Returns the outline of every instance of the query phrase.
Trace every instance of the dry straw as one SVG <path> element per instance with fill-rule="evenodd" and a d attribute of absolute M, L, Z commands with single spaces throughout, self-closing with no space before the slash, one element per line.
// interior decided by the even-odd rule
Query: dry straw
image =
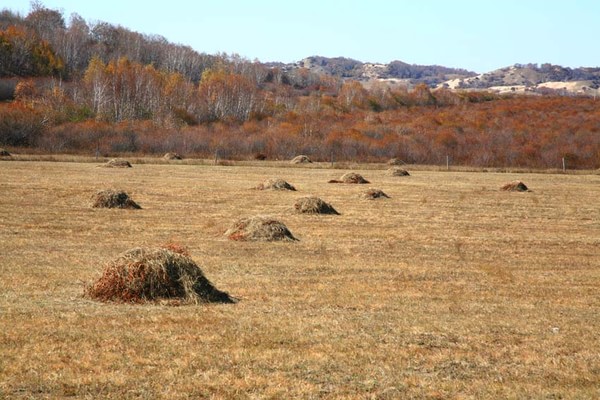
<path fill-rule="evenodd" d="M 311 163 L 312 163 L 312 161 L 308 156 L 304 155 L 299 155 L 295 157 L 290 161 L 292 164 Z"/>
<path fill-rule="evenodd" d="M 107 189 L 109 190 L 103 190 L 98 192 L 92 196 L 92 207 L 97 208 L 109 208 L 132 209 L 142 209 L 136 202 L 132 200 L 126 192 L 117 190 Z"/>
<path fill-rule="evenodd" d="M 338 180 L 330 180 L 329 183 L 337 183 L 358 184 L 366 184 L 371 183 L 364 178 L 360 175 L 360 174 L 352 172 L 350 172 L 345 174 Z"/>
<path fill-rule="evenodd" d="M 364 199 L 373 200 L 371 199 L 389 198 L 389 196 L 381 190 L 379 189 L 373 188 L 369 188 L 368 190 L 362 193 L 361 193 L 360 197 Z"/>
<path fill-rule="evenodd" d="M 130 162 L 126 160 L 122 159 L 112 159 L 102 165 L 105 167 L 114 168 L 131 168 L 132 166 Z"/>
<path fill-rule="evenodd" d="M 521 192 L 530 191 L 529 188 L 522 182 L 517 180 L 515 181 L 509 182 L 505 184 L 501 187 L 501 190 L 508 191 L 516 191 Z"/>
<path fill-rule="evenodd" d="M 397 177 L 410 176 L 409 172 L 404 169 L 398 167 L 394 167 L 387 170 L 387 174 L 390 176 Z"/>
<path fill-rule="evenodd" d="M 182 160 L 183 158 L 182 156 L 177 153 L 173 152 L 168 152 L 162 157 L 166 160 Z"/>
<path fill-rule="evenodd" d="M 297 199 L 294 205 L 295 210 L 299 213 L 312 214 L 327 214 L 340 215 L 340 213 L 330 204 L 317 197 L 313 196 L 304 197 Z"/>
<path fill-rule="evenodd" d="M 388 162 L 387 164 L 390 165 L 404 165 L 405 163 L 401 160 L 398 158 L 391 158 Z"/>
<path fill-rule="evenodd" d="M 234 222 L 232 226 L 225 232 L 225 236 L 232 240 L 243 241 L 293 241 L 297 240 L 285 225 L 271 217 L 265 216 L 255 216 L 241 219 Z"/>
<path fill-rule="evenodd" d="M 277 178 L 269 179 L 262 183 L 258 185 L 255 189 L 260 190 L 283 190 L 296 191 L 295 187 L 290 184 L 284 180 Z"/>
<path fill-rule="evenodd" d="M 195 304 L 209 302 L 231 303 L 235 301 L 227 293 L 220 291 L 214 287 L 194 261 L 188 255 L 165 248 L 134 248 L 120 255 L 105 266 L 102 276 L 94 283 L 85 288 L 84 294 L 90 298 L 101 301 L 108 301 L 138 303 L 161 300 L 171 300 L 173 304 L 184 303 L 190 303 Z"/>

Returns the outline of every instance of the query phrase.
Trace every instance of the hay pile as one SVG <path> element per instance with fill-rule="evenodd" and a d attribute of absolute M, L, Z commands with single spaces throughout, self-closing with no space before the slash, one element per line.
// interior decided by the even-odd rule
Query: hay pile
<path fill-rule="evenodd" d="M 173 152 L 167 152 L 163 157 L 163 159 L 168 160 L 182 160 L 183 158 L 182 156 L 177 153 Z"/>
<path fill-rule="evenodd" d="M 92 207 L 97 208 L 110 208 L 133 209 L 142 209 L 139 205 L 129 197 L 127 193 L 123 191 L 109 189 L 97 192 L 92 198 Z"/>
<path fill-rule="evenodd" d="M 292 164 L 311 163 L 312 163 L 312 161 L 308 156 L 304 155 L 299 155 L 295 157 L 290 161 Z"/>
<path fill-rule="evenodd" d="M 340 213 L 332 206 L 321 199 L 313 196 L 306 197 L 300 198 L 295 202 L 294 207 L 297 213 L 315 214 L 327 214 L 340 215 Z"/>
<path fill-rule="evenodd" d="M 2 148 L 0 148 L 0 156 L 3 157 L 7 157 L 12 155 L 6 150 Z"/>
<path fill-rule="evenodd" d="M 388 165 L 404 165 L 405 163 L 401 160 L 397 158 L 392 158 L 388 161 Z"/>
<path fill-rule="evenodd" d="M 297 240 L 284 224 L 270 217 L 264 216 L 256 216 L 252 217 L 244 218 L 238 220 L 223 234 L 232 240 L 243 241 L 293 241 Z"/>
<path fill-rule="evenodd" d="M 516 191 L 521 192 L 530 191 L 529 188 L 522 182 L 517 180 L 515 181 L 509 182 L 505 184 L 501 187 L 501 190 L 508 191 Z"/>
<path fill-rule="evenodd" d="M 352 172 L 350 172 L 345 174 L 338 180 L 330 180 L 329 183 L 337 183 L 358 184 L 364 184 L 371 183 L 365 179 L 359 174 Z"/>
<path fill-rule="evenodd" d="M 132 166 L 127 160 L 121 159 L 111 159 L 103 165 L 104 167 L 115 168 L 131 168 Z"/>
<path fill-rule="evenodd" d="M 86 288 L 84 293 L 87 297 L 101 301 L 109 301 L 139 303 L 164 299 L 196 304 L 206 302 L 234 303 L 234 300 L 228 294 L 215 288 L 189 256 L 164 248 L 134 248 L 122 254 L 105 266 L 102 276 L 94 283 Z"/>
<path fill-rule="evenodd" d="M 364 199 L 373 200 L 371 199 L 388 198 L 390 197 L 385 193 L 382 190 L 373 188 L 369 188 L 368 190 L 362 193 L 361 193 L 360 197 Z"/>
<path fill-rule="evenodd" d="M 387 170 L 387 174 L 390 176 L 398 177 L 405 176 L 410 176 L 409 172 L 404 169 L 398 167 L 394 167 Z"/>
<path fill-rule="evenodd" d="M 296 191 L 295 187 L 290 184 L 284 180 L 277 178 L 269 179 L 262 183 L 258 185 L 255 189 L 260 190 L 283 190 Z"/>

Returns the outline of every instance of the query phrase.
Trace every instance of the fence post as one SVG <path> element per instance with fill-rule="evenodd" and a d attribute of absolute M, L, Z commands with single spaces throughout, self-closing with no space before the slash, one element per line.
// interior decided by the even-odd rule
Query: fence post
<path fill-rule="evenodd" d="M 566 166 L 565 157 L 563 157 L 562 160 L 562 166 L 563 172 L 566 172 Z"/>

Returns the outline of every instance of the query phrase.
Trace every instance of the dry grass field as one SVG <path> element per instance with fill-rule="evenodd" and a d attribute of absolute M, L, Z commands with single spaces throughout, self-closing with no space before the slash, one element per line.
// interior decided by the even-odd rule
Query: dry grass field
<path fill-rule="evenodd" d="M 372 182 L 367 185 L 326 184 L 348 170 L 263 164 L 224 166 L 144 163 L 125 169 L 98 168 L 96 163 L 0 161 L 0 398 L 13 399 L 181 399 L 192 398 L 225 399 L 597 399 L 600 392 L 600 175 L 481 173 L 410 170 L 411 177 L 387 176 L 387 166 L 352 169 Z M 104 264 L 132 247 L 159 245 L 168 241 L 187 246 L 193 258 L 215 286 L 240 300 L 235 304 L 180 305 L 99 303 L 82 296 L 85 285 L 100 277 Z M 299 242 L 230 242 L 222 235 L 234 219 L 260 214 L 270 215 L 284 222 Z M 90 206 L 92 194 L 106 188 L 124 189 L 143 209 L 139 210 L 97 209 Z M 293 212 L 295 199 L 313 194 L 330 203 L 342 215 L 307 215 Z M 281 177 L 297 188 L 298 192 L 251 190 L 267 178 Z M 533 191 L 524 193 L 502 192 L 499 186 L 519 178 Z M 383 189 L 390 199 L 364 200 L 358 195 L 370 187 Z"/>

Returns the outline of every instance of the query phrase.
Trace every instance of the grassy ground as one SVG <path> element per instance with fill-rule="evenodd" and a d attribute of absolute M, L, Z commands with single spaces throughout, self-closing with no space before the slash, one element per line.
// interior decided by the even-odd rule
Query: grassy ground
<path fill-rule="evenodd" d="M 558 398 L 593 399 L 600 396 L 600 175 L 517 174 L 417 171 L 407 178 L 387 177 L 384 170 L 357 170 L 373 183 L 369 185 L 326 184 L 345 170 L 285 167 L 139 164 L 130 169 L 97 168 L 94 163 L 0 162 L 0 398 L 97 398 L 134 399 L 223 398 L 382 399 L 413 398 L 436 399 Z M 167 242 L 184 244 L 213 284 L 241 300 L 237 304 L 189 306 L 101 304 L 82 297 L 84 284 L 98 278 L 104 263 L 133 247 Z M 279 217 L 300 241 L 293 243 L 255 243 L 227 241 L 222 235 L 234 219 L 259 213 Z M 90 209 L 90 198 L 98 189 L 125 189 L 143 210 Z M 292 213 L 295 198 L 316 194 L 341 212 L 341 216 L 307 216 Z M 282 177 L 298 188 L 299 192 L 270 192 L 249 190 L 269 177 Z M 504 182 L 521 178 L 533 192 L 509 193 L 498 190 Z M 362 200 L 357 195 L 368 187 L 382 188 L 392 199 Z"/>

